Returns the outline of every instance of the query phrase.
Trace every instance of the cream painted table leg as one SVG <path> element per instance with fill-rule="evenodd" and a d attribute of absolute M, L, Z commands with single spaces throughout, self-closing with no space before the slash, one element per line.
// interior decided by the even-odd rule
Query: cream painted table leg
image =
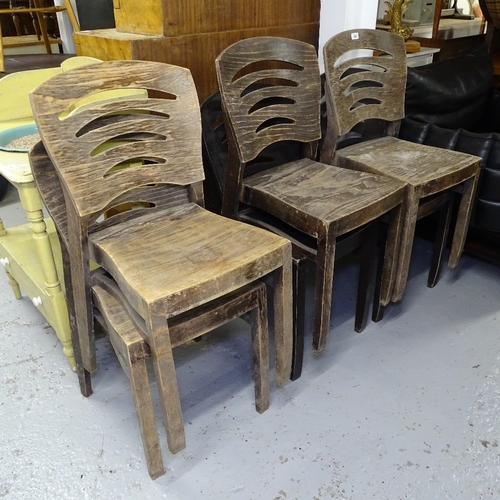
<path fill-rule="evenodd" d="M 21 204 L 26 213 L 32 231 L 39 265 L 43 271 L 45 295 L 40 306 L 44 308 L 47 319 L 55 331 L 62 344 L 64 353 L 67 357 L 71 367 L 75 369 L 75 361 L 71 338 L 67 307 L 61 284 L 56 269 L 53 251 L 47 230 L 42 208 L 42 202 L 34 181 L 15 185 L 19 193 Z M 49 301 L 45 305 L 44 300 Z"/>
<path fill-rule="evenodd" d="M 2 260 L 2 264 L 5 263 L 4 267 L 7 277 L 9 285 L 12 287 L 14 295 L 17 300 L 21 300 L 22 296 L 19 284 L 14 278 L 10 272 L 7 266 L 7 262 Z M 4 236 L 7 235 L 7 231 L 6 231 L 2 221 L 0 218 L 0 236 Z"/>

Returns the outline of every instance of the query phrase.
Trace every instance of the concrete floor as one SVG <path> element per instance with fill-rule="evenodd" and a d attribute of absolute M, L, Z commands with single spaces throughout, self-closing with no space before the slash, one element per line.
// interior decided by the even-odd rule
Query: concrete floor
<path fill-rule="evenodd" d="M 166 450 L 164 429 L 160 429 L 167 473 L 154 482 L 148 477 L 129 383 L 105 338 L 97 343 L 100 368 L 93 378 L 94 394 L 87 400 L 80 395 L 75 374 L 70 371 L 54 333 L 27 298 L 17 301 L 1 274 L 0 383 L 0 499 L 165 499 L 176 500 L 220 499 L 309 500 L 332 499 L 500 499 L 500 387 L 499 268 L 465 255 L 455 272 L 444 267 L 440 282 L 433 290 L 425 287 L 430 245 L 417 240 L 406 296 L 402 303 L 390 308 L 381 324 L 370 323 L 361 335 L 353 331 L 356 266 L 349 262 L 339 266 L 336 276 L 331 332 L 326 352 L 313 357 L 308 337 L 303 377 L 280 388 L 273 383 L 270 408 L 261 416 L 254 411 L 249 329 L 240 319 L 208 335 L 199 343 L 176 349 L 175 355 L 186 429 L 187 449 L 174 456 Z M 13 189 L 0 205 L 0 214 L 7 227 L 23 217 Z"/>

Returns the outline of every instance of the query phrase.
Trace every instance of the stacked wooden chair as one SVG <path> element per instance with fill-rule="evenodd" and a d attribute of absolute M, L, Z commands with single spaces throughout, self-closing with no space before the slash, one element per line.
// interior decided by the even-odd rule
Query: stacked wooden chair
<path fill-rule="evenodd" d="M 71 297 L 75 354 L 82 384 L 89 391 L 90 373 L 96 369 L 95 342 L 93 326 L 94 316 L 102 317 L 122 364 L 132 379 L 150 474 L 155 478 L 163 472 L 150 397 L 140 398 L 145 375 L 141 360 L 151 356 L 159 389 L 169 448 L 174 453 L 185 447 L 184 429 L 173 359 L 172 348 L 247 312 L 251 313 L 257 411 L 264 411 L 269 403 L 266 291 L 261 278 L 272 277 L 276 355 L 276 379 L 282 385 L 290 376 L 292 350 L 291 245 L 287 240 L 263 230 L 218 216 L 203 208 L 200 116 L 196 91 L 189 71 L 175 66 L 143 61 L 113 61 L 61 74 L 37 88 L 31 95 L 34 114 L 43 143 L 36 146 L 31 153 L 32 166 L 42 194 L 54 217 L 65 248 L 65 266 Z M 124 88 L 148 91 L 147 99 L 135 95 L 119 100 L 94 100 L 96 95 Z M 91 273 L 90 259 L 101 267 Z"/>
<path fill-rule="evenodd" d="M 315 261 L 317 250 L 316 239 L 296 229 L 270 214 L 253 207 L 241 206 L 238 215 L 239 220 L 270 230 L 289 239 L 293 246 L 293 272 L 294 336 L 291 380 L 296 380 L 302 373 L 306 316 L 306 286 L 309 281 L 310 267 L 306 261 Z M 208 209 L 221 214 L 222 199 L 228 167 L 228 146 L 223 117 L 220 92 L 217 91 L 204 101 L 201 106 L 203 149 L 203 158 L 205 169 L 205 198 Z M 377 241 L 380 237 L 378 220 L 339 237 L 336 242 L 335 261 L 357 252 L 360 257 L 359 277 L 354 330 L 361 333 L 367 325 L 370 309 L 370 302 L 374 300 L 374 309 L 378 310 L 379 289 L 375 287 L 376 275 L 375 271 L 380 252 L 377 247 Z M 273 144 L 263 150 L 245 172 L 245 176 L 301 158 L 301 144 L 293 141 L 285 141 Z"/>
<path fill-rule="evenodd" d="M 273 37 L 259 37 L 240 41 L 225 49 L 216 60 L 216 68 L 224 115 L 228 149 L 227 170 L 223 186 L 222 213 L 228 217 L 244 218 L 248 209 L 272 218 L 271 231 L 279 226 L 278 221 L 295 231 L 294 250 L 299 254 L 307 249 L 306 256 L 316 262 L 313 337 L 313 350 L 318 353 L 324 350 L 329 329 L 336 248 L 339 239 L 376 221 L 383 215 L 390 213 L 391 219 L 380 286 L 380 304 L 386 305 L 390 298 L 394 268 L 393 263 L 399 235 L 399 211 L 405 187 L 403 182 L 376 175 L 350 171 L 315 161 L 318 141 L 321 137 L 320 116 L 321 83 L 317 55 L 313 46 L 296 40 Z M 301 144 L 299 157 L 285 162 L 265 161 L 269 149 L 286 140 Z M 255 223 L 259 224 L 258 218 L 251 215 Z"/>
<path fill-rule="evenodd" d="M 343 32 L 331 38 L 324 47 L 328 125 L 320 160 L 351 170 L 381 175 L 404 182 L 406 186 L 403 206 L 402 231 L 398 261 L 398 268 L 391 300 L 395 302 L 402 300 L 407 281 L 416 223 L 418 219 L 439 211 L 441 215 L 428 281 L 430 287 L 435 285 L 448 232 L 452 202 L 457 191 L 461 194 L 448 267 L 457 267 L 463 249 L 478 180 L 481 159 L 467 154 L 409 142 L 398 139 L 400 121 L 404 116 L 404 99 L 406 80 L 406 58 L 404 42 L 400 36 L 379 30 L 360 29 Z M 358 131 L 357 127 L 381 120 L 383 124 L 380 134 L 369 135 Z"/>

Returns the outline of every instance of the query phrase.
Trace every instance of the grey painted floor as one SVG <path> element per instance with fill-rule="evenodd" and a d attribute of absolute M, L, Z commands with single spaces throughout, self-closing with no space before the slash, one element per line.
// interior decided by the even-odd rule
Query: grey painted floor
<path fill-rule="evenodd" d="M 417 241 L 407 292 L 402 303 L 390 308 L 381 324 L 370 323 L 361 335 L 353 331 L 356 266 L 348 262 L 337 268 L 332 327 L 326 352 L 317 358 L 312 354 L 308 337 L 303 377 L 280 388 L 273 384 L 271 406 L 262 416 L 254 412 L 248 325 L 239 320 L 208 335 L 202 342 L 175 350 L 188 447 L 173 457 L 164 446 L 166 474 L 155 481 L 149 480 L 129 384 L 105 338 L 98 343 L 99 369 L 93 379 L 95 393 L 87 400 L 80 395 L 75 374 L 69 370 L 54 333 L 26 298 L 16 301 L 4 277 L 0 274 L 0 307 L 3 315 L 0 329 L 0 498 L 16 499 L 262 499 L 267 500 L 374 499 L 500 499 L 500 354 L 499 297 L 500 269 L 465 255 L 456 271 L 444 268 L 440 282 L 433 290 L 424 286 L 430 249 L 426 242 Z M 0 206 L 0 215 L 8 226 L 23 218 L 12 189 Z M 166 435 L 160 425 L 162 446 Z"/>

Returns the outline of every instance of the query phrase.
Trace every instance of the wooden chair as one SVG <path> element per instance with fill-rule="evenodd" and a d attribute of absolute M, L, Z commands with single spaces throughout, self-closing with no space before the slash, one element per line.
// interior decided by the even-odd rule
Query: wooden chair
<path fill-rule="evenodd" d="M 395 303 L 402 299 L 407 281 L 416 223 L 417 219 L 444 208 L 445 213 L 438 236 L 438 250 L 434 255 L 429 281 L 431 287 L 436 282 L 442 250 L 445 244 L 449 219 L 450 190 L 462 184 L 462 196 L 456 223 L 449 264 L 452 269 L 458 264 L 463 249 L 479 174 L 480 158 L 458 152 L 407 142 L 397 138 L 400 121 L 404 116 L 404 98 L 406 78 L 406 60 L 404 42 L 400 36 L 383 31 L 358 29 L 344 32 L 331 38 L 324 47 L 328 125 L 321 156 L 321 160 L 349 169 L 383 175 L 407 183 L 403 208 L 403 223 L 399 254 L 398 269 L 392 299 Z M 356 137 L 355 126 L 371 120 L 384 120 L 387 124 L 384 128 L 381 137 L 361 141 L 339 149 L 340 141 Z M 354 59 L 351 51 L 366 51 L 356 53 Z M 356 139 L 361 140 L 358 133 Z"/>
<path fill-rule="evenodd" d="M 306 309 L 306 283 L 308 271 L 306 260 L 315 261 L 317 250 L 315 239 L 286 224 L 281 220 L 263 211 L 247 206 L 239 210 L 238 219 L 262 227 L 287 238 L 292 242 L 293 274 L 294 292 L 293 296 L 294 310 L 294 343 L 291 379 L 295 380 L 301 376 L 303 359 Z M 223 118 L 220 92 L 215 92 L 201 104 L 203 148 L 203 158 L 205 169 L 205 196 L 207 207 L 214 212 L 220 213 L 228 164 L 228 147 Z M 361 255 L 354 331 L 362 332 L 367 324 L 370 303 L 375 287 L 375 267 L 378 255 L 377 249 L 378 221 L 373 221 L 358 229 L 338 238 L 336 243 L 335 260 L 357 251 Z M 273 144 L 260 154 L 246 171 L 245 175 L 301 158 L 301 147 L 299 143 L 287 141 Z M 379 293 L 374 296 L 374 309 L 378 309 Z"/>
<path fill-rule="evenodd" d="M 138 329 L 115 296 L 114 283 L 104 271 L 98 268 L 92 272 L 91 277 L 95 320 L 107 333 L 121 366 L 131 381 L 135 405 L 137 410 L 143 446 L 150 476 L 154 479 L 163 474 L 164 470 L 146 364 L 151 355 L 150 347 L 144 339 L 146 333 Z M 196 338 L 229 320 L 249 312 L 252 332 L 255 373 L 254 372 L 256 408 L 260 414 L 269 407 L 269 369 L 266 289 L 264 283 L 256 282 L 201 308 L 196 309 L 171 320 L 169 327 L 173 347 L 185 343 L 186 331 L 189 338 Z M 75 321 L 75 306 L 72 296 L 68 227 L 63 191 L 56 171 L 43 145 L 40 141 L 30 152 L 30 161 L 34 178 L 45 205 L 56 226 L 60 240 L 63 259 L 67 301 L 72 325 L 73 344 L 78 347 L 78 338 Z M 92 392 L 90 374 L 81 368 L 80 350 L 76 348 L 82 394 L 89 397 Z M 233 311 L 230 315 L 225 310 L 229 308 Z"/>
<path fill-rule="evenodd" d="M 247 295 L 237 292 L 266 276 L 273 275 L 277 382 L 283 385 L 290 373 L 292 342 L 291 280 L 291 246 L 288 241 L 264 231 L 213 214 L 203 209 L 200 117 L 196 92 L 189 70 L 175 66 L 145 61 L 111 61 L 66 72 L 39 86 L 31 95 L 33 110 L 40 134 L 62 185 L 66 205 L 71 278 L 76 327 L 82 367 L 90 373 L 96 368 L 92 306 L 92 287 L 89 260 L 93 260 L 109 274 L 108 288 L 150 347 L 157 380 L 170 450 L 174 453 L 185 447 L 184 429 L 171 347 L 198 336 L 199 316 L 185 321 L 186 315 L 213 309 L 211 323 L 233 316 L 232 294 L 237 293 L 237 310 Z M 122 88 L 147 90 L 149 98 L 131 98 L 87 104 L 79 113 L 68 112 L 91 95 Z M 184 328 L 175 336 L 175 318 L 183 318 Z M 117 214 L 103 220 L 99 216 L 115 207 Z M 130 204 L 135 208 L 125 211 L 119 209 Z M 255 371 L 262 377 L 259 366 Z M 259 351 L 261 361 L 266 357 Z"/>
<path fill-rule="evenodd" d="M 78 21 L 75 14 L 70 0 L 63 0 L 64 6 L 45 6 L 38 0 L 32 0 L 27 7 L 18 8 L 13 6 L 5 9 L 0 9 L 0 15 L 4 14 L 17 16 L 18 14 L 25 13 L 31 14 L 36 21 L 37 28 L 37 34 L 32 36 L 8 37 L 9 38 L 20 39 L 11 41 L 8 45 L 10 47 L 18 47 L 38 45 L 44 45 L 47 54 L 52 54 L 51 43 L 61 43 L 61 40 L 50 37 L 48 33 L 44 17 L 48 14 L 55 14 L 59 12 L 66 12 L 75 32 L 80 30 Z M 6 41 L 2 36 L 1 24 L 0 26 L 0 72 L 5 72 L 4 59 L 4 45 Z"/>
<path fill-rule="evenodd" d="M 223 51 L 216 59 L 216 68 L 225 119 L 229 156 L 222 203 L 222 215 L 238 218 L 239 202 L 270 215 L 294 229 L 304 238 L 312 240 L 310 256 L 316 261 L 315 307 L 313 333 L 313 347 L 316 353 L 324 350 L 329 329 L 335 254 L 337 239 L 376 220 L 382 215 L 392 211 L 391 225 L 379 299 L 383 305 L 389 298 L 393 270 L 392 253 L 397 241 L 399 224 L 399 210 L 405 184 L 379 176 L 348 171 L 314 161 L 317 141 L 320 137 L 320 98 L 321 88 L 318 62 L 314 46 L 295 40 L 272 37 L 258 37 L 237 42 Z M 302 158 L 246 175 L 246 171 L 266 148 L 282 141 L 296 141 L 302 144 Z"/>

